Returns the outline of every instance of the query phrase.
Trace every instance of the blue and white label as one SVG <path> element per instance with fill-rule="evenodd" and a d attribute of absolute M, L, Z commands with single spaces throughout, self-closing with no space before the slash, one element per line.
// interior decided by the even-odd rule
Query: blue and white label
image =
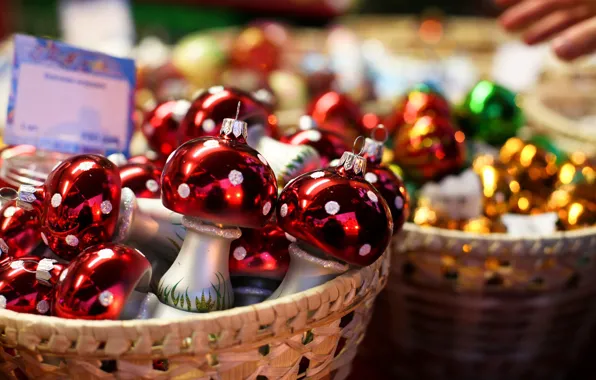
<path fill-rule="evenodd" d="M 104 154 L 121 153 L 127 155 L 133 128 L 132 114 L 134 101 L 135 75 L 134 61 L 79 49 L 56 41 L 17 34 L 15 38 L 15 50 L 11 88 L 8 105 L 7 126 L 5 130 L 4 140 L 6 144 L 31 144 L 41 149 L 72 153 L 100 153 Z"/>

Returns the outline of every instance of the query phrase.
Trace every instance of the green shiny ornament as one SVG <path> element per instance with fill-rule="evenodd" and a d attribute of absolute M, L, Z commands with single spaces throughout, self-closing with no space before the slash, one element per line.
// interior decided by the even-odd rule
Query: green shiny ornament
<path fill-rule="evenodd" d="M 500 146 L 509 138 L 515 136 L 517 132 L 525 123 L 525 119 L 522 111 L 517 103 L 517 95 L 508 89 L 486 80 L 480 82 L 471 90 L 463 104 L 456 111 L 456 116 L 461 128 L 467 136 L 481 140 L 492 145 Z"/>

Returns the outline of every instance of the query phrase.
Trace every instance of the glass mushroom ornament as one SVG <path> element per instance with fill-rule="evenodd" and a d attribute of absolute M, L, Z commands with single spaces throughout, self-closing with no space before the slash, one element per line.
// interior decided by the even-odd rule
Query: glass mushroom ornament
<path fill-rule="evenodd" d="M 315 171 L 301 175 L 287 185 L 280 194 L 276 214 L 278 225 L 295 241 L 289 246 L 290 264 L 287 274 L 279 287 L 269 298 L 273 299 L 305 290 L 319 285 L 347 271 L 351 266 L 360 267 L 369 265 L 376 261 L 388 246 L 393 230 L 393 223 L 389 207 L 381 194 L 369 183 L 364 179 L 367 159 L 353 152 L 345 152 L 337 167 Z"/>
<path fill-rule="evenodd" d="M 277 198 L 277 185 L 274 173 L 264 157 L 246 143 L 247 133 L 247 123 L 237 119 L 224 119 L 219 137 L 205 137 L 192 140 L 182 145 L 169 157 L 162 175 L 162 201 L 165 207 L 184 216 L 182 220 L 187 232 L 179 254 L 171 268 L 163 275 L 157 294 L 162 303 L 188 312 L 206 312 L 233 307 L 233 293 L 230 280 L 228 260 L 231 241 L 239 238 L 241 234 L 239 227 L 262 228 L 272 216 Z"/>

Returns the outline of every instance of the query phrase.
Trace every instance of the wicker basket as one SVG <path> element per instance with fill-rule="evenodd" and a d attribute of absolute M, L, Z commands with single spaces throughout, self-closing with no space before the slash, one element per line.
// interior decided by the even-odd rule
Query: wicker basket
<path fill-rule="evenodd" d="M 379 297 L 367 341 L 363 346 L 362 355 L 374 356 L 395 378 L 406 379 L 509 380 L 562 379 L 584 350 L 596 323 L 596 279 L 593 274 L 596 269 L 596 228 L 556 234 L 547 237 L 520 239 L 501 234 L 479 235 L 433 228 L 424 228 L 408 223 L 394 242 L 391 274 L 386 291 Z M 389 348 L 382 358 L 368 343 Z"/>
<path fill-rule="evenodd" d="M 287 297 L 250 306 L 206 314 L 183 320 L 85 321 L 21 314 L 5 310 L 0 311 L 0 377 L 21 378 L 23 374 L 32 379 L 137 379 L 220 379 L 225 380 L 248 379 L 252 380 L 279 379 L 345 379 L 350 371 L 350 365 L 370 318 L 375 297 L 385 285 L 389 270 L 389 254 L 387 253 L 370 267 L 351 271 L 321 286 Z"/>

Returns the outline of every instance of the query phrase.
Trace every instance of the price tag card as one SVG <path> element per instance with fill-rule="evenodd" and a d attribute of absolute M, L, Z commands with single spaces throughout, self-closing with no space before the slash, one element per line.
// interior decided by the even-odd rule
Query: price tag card
<path fill-rule="evenodd" d="M 502 222 L 506 225 L 507 231 L 508 234 L 521 237 L 530 236 L 534 236 L 549 235 L 556 232 L 556 225 L 558 218 L 556 213 L 550 212 L 552 213 L 546 213 L 534 215 L 528 215 L 506 214 L 501 217 Z"/>
<path fill-rule="evenodd" d="M 120 152 L 127 155 L 133 128 L 133 113 L 135 78 L 135 61 L 79 49 L 56 41 L 16 34 L 14 42 L 14 58 L 8 107 L 7 124 L 4 137 L 5 144 L 25 144 L 34 145 L 41 149 L 71 153 L 97 153 L 108 154 Z"/>

